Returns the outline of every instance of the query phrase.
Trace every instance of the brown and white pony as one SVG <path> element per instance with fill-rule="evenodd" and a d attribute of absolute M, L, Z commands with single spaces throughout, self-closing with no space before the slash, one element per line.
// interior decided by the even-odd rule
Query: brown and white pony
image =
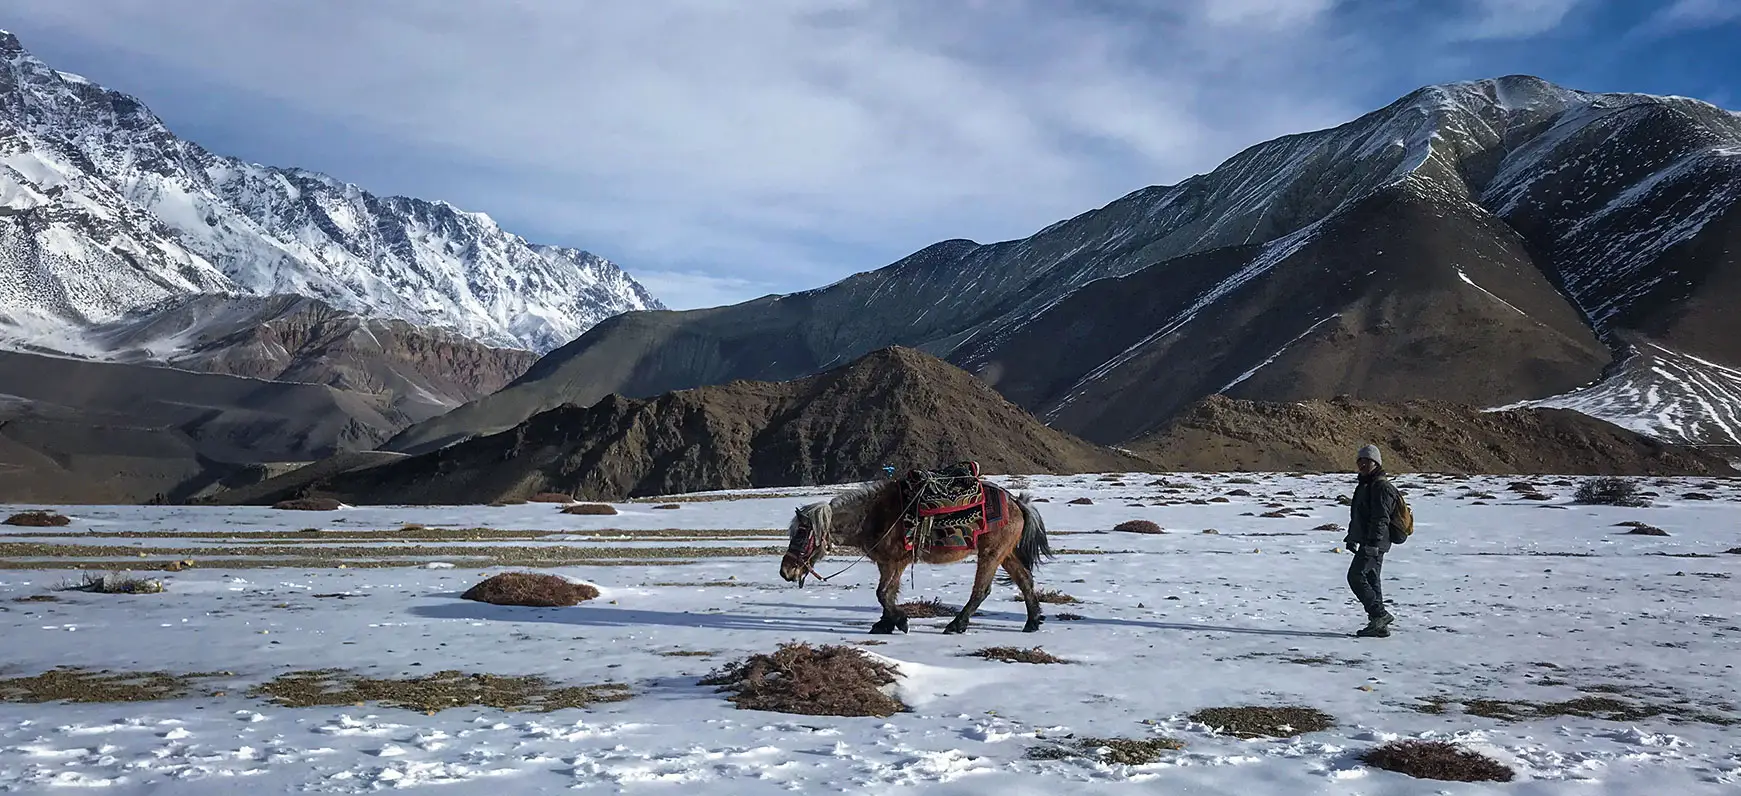
<path fill-rule="evenodd" d="M 1027 619 L 1023 632 L 1037 631 L 1043 619 L 1032 573 L 1043 557 L 1052 557 L 1043 520 L 1026 494 L 1018 495 L 986 482 L 987 501 L 1004 500 L 1004 517 L 977 537 L 972 548 L 957 550 L 907 550 L 905 516 L 909 500 L 901 480 L 885 480 L 839 495 L 831 500 L 798 507 L 789 526 L 789 547 L 780 564 L 781 577 L 802 587 L 805 576 L 816 575 L 814 567 L 835 545 L 857 548 L 879 567 L 877 595 L 883 614 L 869 632 L 886 635 L 897 629 L 907 633 L 907 617 L 896 602 L 902 574 L 915 560 L 930 564 L 950 564 L 977 552 L 977 570 L 971 597 L 943 632 L 964 633 L 971 618 L 988 595 L 1000 565 L 1019 588 L 1026 603 Z"/>

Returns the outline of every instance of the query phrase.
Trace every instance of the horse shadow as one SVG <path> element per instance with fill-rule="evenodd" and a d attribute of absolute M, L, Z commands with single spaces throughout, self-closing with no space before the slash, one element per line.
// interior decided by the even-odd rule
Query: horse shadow
<path fill-rule="evenodd" d="M 1346 638 L 1348 634 L 1322 631 L 1238 627 L 1218 625 L 1086 617 L 1074 620 L 1060 620 L 1048 616 L 1047 625 L 1102 625 L 1124 627 L 1136 627 L 1163 630 L 1226 633 L 1271 636 L 1317 638 Z M 820 606 L 785 603 L 743 603 L 747 606 L 807 610 L 824 607 L 832 610 L 881 613 L 880 606 Z M 991 611 L 983 607 L 973 616 L 976 622 L 986 619 L 1024 623 L 1027 615 L 1021 611 Z"/>
<path fill-rule="evenodd" d="M 457 600 L 453 602 L 411 607 L 410 613 L 421 618 L 494 622 L 534 622 L 580 627 L 633 627 L 662 626 L 694 629 L 840 635 L 854 631 L 837 620 L 796 616 L 773 616 L 707 612 L 698 613 L 644 609 L 579 605 L 559 608 L 540 608 L 496 605 L 478 602 Z"/>

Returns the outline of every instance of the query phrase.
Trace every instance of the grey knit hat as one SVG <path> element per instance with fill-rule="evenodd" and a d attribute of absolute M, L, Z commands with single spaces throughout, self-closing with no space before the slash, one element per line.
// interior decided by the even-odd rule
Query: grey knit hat
<path fill-rule="evenodd" d="M 1383 462 L 1379 448 L 1375 445 L 1369 444 L 1360 448 L 1357 454 L 1357 459 L 1364 458 L 1372 460 L 1376 464 L 1382 466 Z"/>

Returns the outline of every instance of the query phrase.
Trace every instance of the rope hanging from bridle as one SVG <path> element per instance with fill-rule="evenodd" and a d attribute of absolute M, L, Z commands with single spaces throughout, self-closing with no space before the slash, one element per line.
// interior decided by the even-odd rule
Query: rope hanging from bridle
<path fill-rule="evenodd" d="M 812 523 L 805 549 L 800 560 L 799 585 L 801 589 L 805 576 L 814 577 L 818 580 L 825 583 L 849 570 L 868 557 L 862 550 L 857 558 L 842 569 L 826 577 L 817 572 L 811 563 L 810 555 L 818 546 L 819 529 Z M 907 515 L 916 505 L 923 491 L 915 488 L 912 498 L 889 526 L 878 538 L 876 544 L 880 545 L 902 524 Z M 831 526 L 828 531 L 822 531 L 821 535 L 826 536 L 833 531 Z M 820 544 L 826 544 L 828 540 L 824 538 Z M 919 554 L 915 551 L 915 563 Z"/>

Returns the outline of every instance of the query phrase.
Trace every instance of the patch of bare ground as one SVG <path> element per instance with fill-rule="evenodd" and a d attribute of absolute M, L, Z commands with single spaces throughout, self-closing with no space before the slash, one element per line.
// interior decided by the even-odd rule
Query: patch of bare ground
<path fill-rule="evenodd" d="M 1582 689 L 1588 691 L 1596 691 L 1603 695 L 1587 695 L 1558 702 L 1532 702 L 1523 700 L 1461 699 L 1443 696 L 1424 699 L 1415 710 L 1430 714 L 1446 714 L 1450 705 L 1460 705 L 1464 714 L 1508 722 L 1517 722 L 1566 717 L 1575 717 L 1620 722 L 1635 722 L 1658 717 L 1723 726 L 1741 725 L 1741 720 L 1723 715 L 1715 710 L 1707 710 L 1685 704 L 1664 705 L 1618 698 L 1614 694 L 1628 691 L 1625 687 L 1604 686 Z"/>
<path fill-rule="evenodd" d="M 340 509 L 343 505 L 340 501 L 330 498 L 306 497 L 308 498 L 296 498 L 277 502 L 271 507 L 278 510 L 313 511 L 334 511 Z"/>
<path fill-rule="evenodd" d="M 432 713 L 449 708 L 483 706 L 512 711 L 546 712 L 568 708 L 586 708 L 595 704 L 625 701 L 633 695 L 627 685 L 612 683 L 582 686 L 560 686 L 538 676 L 506 676 L 446 670 L 421 677 L 402 679 L 375 679 L 335 669 L 289 672 L 252 688 L 248 695 L 265 698 L 284 707 L 346 706 L 372 702 L 386 706 Z"/>
<path fill-rule="evenodd" d="M 212 546 L 200 547 L 129 547 L 128 554 L 150 558 L 212 560 L 227 557 L 250 557 L 267 553 L 285 559 L 335 559 L 361 561 L 416 557 L 428 559 L 478 559 L 496 561 L 509 565 L 606 559 L 739 557 L 777 555 L 785 551 L 784 546 L 738 547 L 682 546 L 640 547 L 568 546 L 432 546 L 410 545 L 393 547 L 324 545 L 263 547 L 258 545 Z M 24 542 L 0 542 L 0 558 L 88 558 L 103 551 L 86 545 Z"/>
<path fill-rule="evenodd" d="M 1663 529 L 1640 522 L 1634 521 L 1631 521 L 1618 524 L 1631 528 L 1625 533 L 1628 535 L 1638 535 L 1664 537 L 1671 536 L 1668 532 Z"/>
<path fill-rule="evenodd" d="M 1285 738 L 1324 730 L 1334 726 L 1334 718 L 1328 714 L 1313 708 L 1297 706 L 1239 706 L 1207 708 L 1194 713 L 1188 718 L 1212 727 L 1217 731 L 1243 738 L 1257 738 L 1262 737 Z"/>
<path fill-rule="evenodd" d="M 19 603 L 32 603 L 59 602 L 60 598 L 50 594 L 38 594 L 27 596 L 14 598 L 12 602 Z"/>
<path fill-rule="evenodd" d="M 665 657 L 712 657 L 718 653 L 711 651 L 683 650 L 674 650 L 657 653 Z"/>
<path fill-rule="evenodd" d="M 701 679 L 698 684 L 717 686 L 719 691 L 733 693 L 729 698 L 738 708 L 808 715 L 867 716 L 885 717 L 907 710 L 907 706 L 880 689 L 895 682 L 898 673 L 895 667 L 850 646 L 827 645 L 815 649 L 804 643 L 785 643 L 773 654 L 757 654 L 718 670 Z"/>
<path fill-rule="evenodd" d="M 1117 532 L 1149 534 L 1162 534 L 1166 532 L 1154 521 L 1140 519 L 1121 522 L 1112 529 Z"/>
<path fill-rule="evenodd" d="M 1006 647 L 991 647 L 964 654 L 968 657 L 976 657 L 1009 663 L 1046 664 L 1066 664 L 1072 661 L 1056 657 L 1039 647 L 1028 648 Z"/>
<path fill-rule="evenodd" d="M 648 585 L 657 587 L 754 587 L 760 584 L 748 581 L 726 580 L 703 582 L 657 582 Z"/>
<path fill-rule="evenodd" d="M 1079 614 L 1066 612 L 1062 612 L 1053 615 L 1053 618 L 1062 621 L 1080 621 L 1085 619 L 1086 617 Z"/>
<path fill-rule="evenodd" d="M 70 524 L 70 518 L 55 512 L 36 510 L 17 513 L 10 516 L 1 524 L 22 527 L 60 527 Z"/>
<path fill-rule="evenodd" d="M 657 510 L 675 510 L 683 508 L 681 504 L 673 503 L 668 503 L 666 504 L 661 504 L 652 506 L 652 509 Z"/>
<path fill-rule="evenodd" d="M 952 617 L 961 609 L 944 603 L 939 599 L 933 598 L 928 600 L 910 601 L 897 605 L 907 618 L 929 618 Z"/>
<path fill-rule="evenodd" d="M 1181 750 L 1186 746 L 1182 741 L 1168 737 L 1135 739 L 1119 738 L 1092 738 L 1071 739 L 1065 744 L 1031 747 L 1025 755 L 1032 760 L 1056 760 L 1083 757 L 1096 759 L 1106 764 L 1145 765 L 1159 761 L 1167 752 Z"/>
<path fill-rule="evenodd" d="M 500 605 L 535 607 L 559 607 L 570 606 L 598 597 L 600 593 L 597 588 L 589 584 L 573 582 L 553 574 L 525 572 L 510 572 L 496 575 L 479 582 L 460 596 L 464 599 Z"/>
<path fill-rule="evenodd" d="M 809 497 L 825 498 L 831 496 L 826 494 L 803 492 L 772 492 L 768 493 L 677 495 L 660 496 L 641 498 L 631 498 L 628 502 L 644 503 L 648 502 L 673 503 L 691 503 L 732 501 L 754 499 L 800 498 Z"/>
<path fill-rule="evenodd" d="M 566 506 L 561 509 L 562 514 L 577 515 L 615 515 L 619 513 L 613 506 L 607 504 L 589 503 L 581 503 Z"/>
<path fill-rule="evenodd" d="M 37 675 L 0 679 L 0 702 L 22 703 L 69 702 L 104 703 L 137 702 L 175 699 L 187 696 L 200 680 L 229 675 L 228 672 L 178 674 L 160 671 L 146 672 L 119 672 L 108 670 L 92 670 L 79 667 L 59 667 Z"/>
<path fill-rule="evenodd" d="M 103 575 L 92 573 L 85 574 L 81 582 L 64 586 L 64 590 L 108 594 L 152 594 L 164 592 L 166 587 L 162 581 L 137 577 L 123 572 L 111 572 Z"/>
<path fill-rule="evenodd" d="M 1446 781 L 1475 782 L 1487 781 L 1508 782 L 1515 778 L 1512 769 L 1497 761 L 1447 742 L 1415 740 L 1389 742 L 1362 754 L 1361 760 L 1369 766 L 1404 774 L 1416 778 Z"/>
<path fill-rule="evenodd" d="M 1741 547 L 1737 547 L 1725 551 L 1726 554 L 1741 555 Z"/>
<path fill-rule="evenodd" d="M 527 502 L 542 503 L 566 504 L 576 502 L 572 496 L 566 494 L 551 492 L 543 492 L 532 495 L 527 498 Z"/>

